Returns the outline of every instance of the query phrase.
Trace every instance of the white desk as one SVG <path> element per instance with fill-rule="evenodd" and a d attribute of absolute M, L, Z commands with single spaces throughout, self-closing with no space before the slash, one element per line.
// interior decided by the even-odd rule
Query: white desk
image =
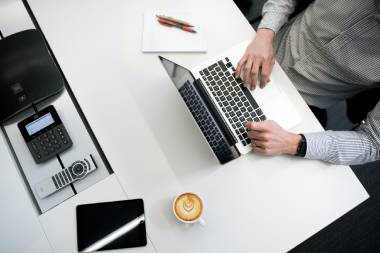
<path fill-rule="evenodd" d="M 328 165 L 317 161 L 308 161 L 291 157 L 261 157 L 251 154 L 221 166 L 213 156 L 174 87 L 161 66 L 155 54 L 141 54 L 142 13 L 153 8 L 171 9 L 175 6 L 192 10 L 202 15 L 209 45 L 207 54 L 165 54 L 186 66 L 193 66 L 209 56 L 251 37 L 254 32 L 233 2 L 228 0 L 198 1 L 136 1 L 65 0 L 29 0 L 32 9 L 67 78 L 119 181 L 129 198 L 142 197 L 145 202 L 148 235 L 151 243 L 145 252 L 171 252 L 282 252 L 291 249 L 366 199 L 368 195 L 349 167 Z M 42 218 L 41 224 L 54 250 L 65 252 L 75 251 L 76 234 L 72 233 L 75 226 L 74 208 L 76 203 L 75 198 Z M 185 190 L 197 192 L 204 197 L 206 206 L 205 218 L 208 226 L 181 226 L 170 212 L 172 197 Z M 275 78 L 282 80 L 281 86 L 298 106 L 303 122 L 294 131 L 316 131 L 321 129 L 316 120 L 280 68 L 276 66 L 274 70 Z M 105 187 L 97 186 L 92 194 L 107 191 Z M 54 228 L 63 224 L 68 228 L 62 232 Z M 88 194 L 83 201 L 95 201 Z M 138 253 L 143 249 L 124 250 Z M 58 217 L 66 217 L 61 222 Z"/>

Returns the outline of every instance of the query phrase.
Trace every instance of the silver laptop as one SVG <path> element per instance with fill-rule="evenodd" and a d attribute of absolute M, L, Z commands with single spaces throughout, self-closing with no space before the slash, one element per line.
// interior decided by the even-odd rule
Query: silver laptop
<path fill-rule="evenodd" d="M 237 63 L 243 54 L 249 41 L 241 43 L 217 56 L 211 58 L 190 70 L 175 63 L 159 55 L 160 60 L 179 92 L 217 158 L 222 164 L 227 162 L 251 151 L 252 147 L 244 124 L 249 121 L 255 121 L 257 122 L 272 119 L 281 125 L 284 129 L 288 129 L 296 125 L 300 122 L 300 118 L 292 103 L 283 91 L 274 84 L 278 80 L 273 80 L 263 89 L 257 88 L 253 92 L 244 87 L 241 79 L 235 79 L 235 70 Z"/>

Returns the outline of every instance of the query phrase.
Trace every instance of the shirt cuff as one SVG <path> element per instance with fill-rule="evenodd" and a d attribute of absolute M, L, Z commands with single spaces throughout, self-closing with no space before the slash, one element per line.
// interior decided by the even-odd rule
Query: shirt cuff
<path fill-rule="evenodd" d="M 324 160 L 328 159 L 329 154 L 328 149 L 330 145 L 331 140 L 328 135 L 324 132 L 318 132 L 314 133 L 310 133 L 304 134 L 306 140 L 307 148 L 305 158 L 309 159 L 313 159 Z"/>
<path fill-rule="evenodd" d="M 273 30 L 276 34 L 280 29 L 287 21 L 287 16 L 283 14 L 274 12 L 268 12 L 266 13 L 265 13 L 258 27 L 258 29 L 266 28 L 269 29 Z"/>

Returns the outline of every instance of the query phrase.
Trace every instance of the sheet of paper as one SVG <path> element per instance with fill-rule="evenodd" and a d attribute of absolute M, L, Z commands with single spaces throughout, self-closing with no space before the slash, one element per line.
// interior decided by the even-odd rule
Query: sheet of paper
<path fill-rule="evenodd" d="M 206 43 L 202 31 L 202 24 L 199 24 L 196 15 L 187 12 L 163 11 L 148 11 L 144 13 L 144 26 L 142 48 L 142 52 L 206 52 Z M 156 15 L 164 15 L 168 16 L 186 21 L 195 26 L 194 28 L 198 33 L 190 33 L 177 28 L 164 26 L 158 23 Z"/>

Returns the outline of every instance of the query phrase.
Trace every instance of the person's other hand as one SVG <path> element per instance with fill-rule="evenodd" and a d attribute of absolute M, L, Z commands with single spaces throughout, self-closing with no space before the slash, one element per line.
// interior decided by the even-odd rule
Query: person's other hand
<path fill-rule="evenodd" d="M 260 77 L 260 88 L 264 88 L 267 83 L 269 82 L 269 78 L 272 71 L 273 66 L 275 62 L 275 57 L 274 53 L 273 42 L 275 34 L 272 30 L 268 29 L 258 29 L 255 37 L 252 42 L 248 46 L 244 55 L 238 63 L 236 71 L 236 78 L 240 78 L 243 71 L 242 79 L 246 88 L 253 90 L 256 88 L 256 84 L 259 77 Z"/>
<path fill-rule="evenodd" d="M 292 133 L 286 131 L 282 128 L 275 122 L 271 120 L 267 120 L 260 122 L 248 122 L 245 126 L 248 131 L 248 136 L 251 140 L 251 144 L 254 152 L 264 155 L 273 155 L 288 154 L 292 155 L 296 154 L 299 143 L 301 139 L 300 135 Z"/>

